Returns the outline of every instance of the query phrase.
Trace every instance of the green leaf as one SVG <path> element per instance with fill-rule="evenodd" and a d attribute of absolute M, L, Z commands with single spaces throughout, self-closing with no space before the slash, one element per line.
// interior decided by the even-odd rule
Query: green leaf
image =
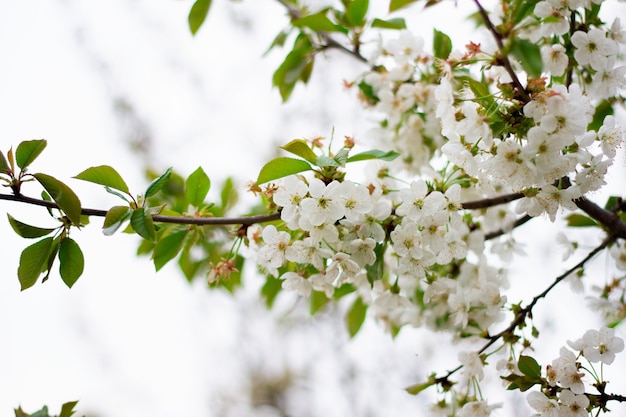
<path fill-rule="evenodd" d="M 413 3 L 417 2 L 419 0 L 391 0 L 390 3 L 389 9 L 389 13 L 393 12 L 402 8 L 410 6 Z"/>
<path fill-rule="evenodd" d="M 223 183 L 222 188 L 220 195 L 220 199 L 221 207 L 224 214 L 229 208 L 235 205 L 238 200 L 238 194 L 232 177 L 228 177 Z"/>
<path fill-rule="evenodd" d="M 533 357 L 521 355 L 518 361 L 518 367 L 521 372 L 525 375 L 532 378 L 541 379 L 541 367 Z"/>
<path fill-rule="evenodd" d="M 592 130 L 597 132 L 602 126 L 604 122 L 605 117 L 609 115 L 613 115 L 615 110 L 612 104 L 608 100 L 604 100 L 596 106 L 592 121 L 587 128 L 588 130 Z"/>
<path fill-rule="evenodd" d="M 261 170 L 256 181 L 256 184 L 261 184 L 281 178 L 294 174 L 312 169 L 311 165 L 307 162 L 300 159 L 285 157 L 280 157 L 272 160 L 265 164 Z"/>
<path fill-rule="evenodd" d="M 376 18 L 372 21 L 371 26 L 373 28 L 388 29 L 397 30 L 406 29 L 406 22 L 404 18 L 395 18 L 384 20 Z"/>
<path fill-rule="evenodd" d="M 76 405 L 78 401 L 74 401 L 72 402 L 68 402 L 62 405 L 61 412 L 58 417 L 70 417 L 75 413 L 74 408 Z"/>
<path fill-rule="evenodd" d="M 0 150 L 0 173 L 10 173 L 11 171 L 10 165 L 9 164 L 3 153 Z"/>
<path fill-rule="evenodd" d="M 289 34 L 289 32 L 284 30 L 281 30 L 276 36 L 266 51 L 264 52 L 263 57 L 264 57 L 273 49 L 278 46 L 283 47 L 286 41 Z"/>
<path fill-rule="evenodd" d="M 433 49 L 435 57 L 443 60 L 447 59 L 452 50 L 452 42 L 449 36 L 442 32 L 434 28 L 433 43 Z"/>
<path fill-rule="evenodd" d="M 590 217 L 580 214 L 572 213 L 565 217 L 568 227 L 593 227 L 598 226 L 598 223 Z"/>
<path fill-rule="evenodd" d="M 469 76 L 467 77 L 463 77 L 462 79 L 474 94 L 476 98 L 474 99 L 484 107 L 487 108 L 491 107 L 494 102 L 493 94 L 489 90 L 489 88 L 487 84 L 476 80 Z"/>
<path fill-rule="evenodd" d="M 148 198 L 154 195 L 162 189 L 164 185 L 168 182 L 170 177 L 172 173 L 172 168 L 170 167 L 160 176 L 151 182 L 151 183 L 146 190 L 145 194 L 145 198 Z"/>
<path fill-rule="evenodd" d="M 319 156 L 318 156 L 316 161 L 316 165 L 323 168 L 328 167 L 339 167 L 342 165 L 334 159 L 326 155 L 321 155 Z"/>
<path fill-rule="evenodd" d="M 329 298 L 325 294 L 324 292 L 313 290 L 310 297 L 310 314 L 313 316 L 319 311 L 329 302 Z"/>
<path fill-rule="evenodd" d="M 22 291 L 33 286 L 36 282 L 42 271 L 42 269 L 46 263 L 54 240 L 52 237 L 47 237 L 25 248 L 21 254 L 18 270 L 18 277 Z"/>
<path fill-rule="evenodd" d="M 33 140 L 21 142 L 16 149 L 15 156 L 18 167 L 23 170 L 31 164 L 41 153 L 45 148 L 47 144 L 46 140 L 40 139 L 42 140 Z"/>
<path fill-rule="evenodd" d="M 129 193 L 128 186 L 118 172 L 112 167 L 105 165 L 90 167 L 74 177 L 74 178 L 98 184 L 130 194 Z"/>
<path fill-rule="evenodd" d="M 361 297 L 357 297 L 357 298 L 350 309 L 347 313 L 345 320 L 346 320 L 346 324 L 350 337 L 354 337 L 360 329 L 365 319 L 368 306 L 364 303 Z"/>
<path fill-rule="evenodd" d="M 271 276 L 267 276 L 265 283 L 261 289 L 261 295 L 264 297 L 266 306 L 268 309 L 272 307 L 275 300 L 277 296 L 282 289 L 282 280 L 275 278 Z"/>
<path fill-rule="evenodd" d="M 317 159 L 317 155 L 313 151 L 306 141 L 301 139 L 296 139 L 281 147 L 281 148 L 295 155 L 299 156 L 304 159 L 313 164 L 315 164 Z"/>
<path fill-rule="evenodd" d="M 369 6 L 369 0 L 352 0 L 348 5 L 346 9 L 346 16 L 349 22 L 353 26 L 362 27 L 365 23 L 365 17 L 367 13 Z"/>
<path fill-rule="evenodd" d="M 610 196 L 605 204 L 604 208 L 607 210 L 612 210 L 617 206 L 618 202 L 620 199 L 620 197 L 616 196 Z"/>
<path fill-rule="evenodd" d="M 65 284 L 70 288 L 72 287 L 82 274 L 84 269 L 84 257 L 82 251 L 77 243 L 71 238 L 67 237 L 61 241 L 58 256 L 60 264 L 59 269 L 61 277 Z"/>
<path fill-rule="evenodd" d="M 400 154 L 395 151 L 389 151 L 385 152 L 380 150 L 371 150 L 363 152 L 354 155 L 348 158 L 347 163 L 361 161 L 365 160 L 378 159 L 386 161 L 391 161 L 397 158 Z"/>
<path fill-rule="evenodd" d="M 285 59 L 274 73 L 272 79 L 273 85 L 279 89 L 283 102 L 287 101 L 291 94 L 296 84 L 299 80 L 305 82 L 308 78 L 312 69 L 312 65 L 314 57 L 313 45 L 306 35 L 301 34 L 297 39 L 292 50 L 287 55 Z"/>
<path fill-rule="evenodd" d="M 120 227 L 124 221 L 131 217 L 132 213 L 132 209 L 127 206 L 115 206 L 109 209 L 105 217 L 103 227 L 103 234 L 107 236 L 113 235 Z"/>
<path fill-rule="evenodd" d="M 340 25 L 333 23 L 323 12 L 302 17 L 292 22 L 293 26 L 298 27 L 306 27 L 316 32 L 340 32 L 346 34 L 350 31 L 348 29 Z"/>
<path fill-rule="evenodd" d="M 211 4 L 212 0 L 196 0 L 192 7 L 188 16 L 188 22 L 191 33 L 195 35 L 204 22 L 208 14 Z"/>
<path fill-rule="evenodd" d="M 135 232 L 145 239 L 152 242 L 156 241 L 156 233 L 152 219 L 152 217 L 148 213 L 147 214 L 142 206 L 133 211 L 130 220 L 130 224 Z"/>
<path fill-rule="evenodd" d="M 80 225 L 81 209 L 81 204 L 79 199 L 73 191 L 65 184 L 53 177 L 42 173 L 38 173 L 33 175 L 49 194 L 59 207 L 76 227 Z"/>
<path fill-rule="evenodd" d="M 522 66 L 522 67 L 531 77 L 540 77 L 543 65 L 539 46 L 525 39 L 511 38 L 510 51 L 514 57 L 515 56 Z"/>
<path fill-rule="evenodd" d="M 187 233 L 187 230 L 181 230 L 169 234 L 161 239 L 157 242 L 154 250 L 153 259 L 156 271 L 158 271 L 166 264 L 177 256 L 183 246 L 184 239 Z"/>
<path fill-rule="evenodd" d="M 434 378 L 430 378 L 429 381 L 422 383 L 412 385 L 404 389 L 408 392 L 408 393 L 412 395 L 416 395 L 430 387 L 436 384 Z"/>
<path fill-rule="evenodd" d="M 185 184 L 185 192 L 187 199 L 192 206 L 199 207 L 204 201 L 210 189 L 211 183 L 209 178 L 205 172 L 200 166 L 186 179 Z"/>
<path fill-rule="evenodd" d="M 21 222 L 17 220 L 7 213 L 8 219 L 10 224 L 13 229 L 20 237 L 27 238 L 37 238 L 45 236 L 53 232 L 58 229 L 41 228 L 29 225 Z"/>

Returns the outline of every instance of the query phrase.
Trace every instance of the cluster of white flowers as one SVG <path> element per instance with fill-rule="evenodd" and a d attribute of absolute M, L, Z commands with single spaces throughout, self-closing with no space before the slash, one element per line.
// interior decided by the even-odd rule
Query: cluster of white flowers
<path fill-rule="evenodd" d="M 549 387 L 558 387 L 560 390 L 549 390 L 532 392 L 526 397 L 532 408 L 538 412 L 537 416 L 544 417 L 586 417 L 590 414 L 586 411 L 590 404 L 590 400 L 586 393 L 585 380 L 584 382 L 585 373 L 581 371 L 581 365 L 578 361 L 581 356 L 588 360 L 591 364 L 599 362 L 604 365 L 609 365 L 614 362 L 616 354 L 624 350 L 624 342 L 622 338 L 615 336 L 614 330 L 606 327 L 597 330 L 589 330 L 579 339 L 575 341 L 568 341 L 568 345 L 579 353 L 577 355 L 565 347 L 561 348 L 559 357 L 546 367 L 546 379 Z M 603 382 L 596 379 L 595 383 Z M 558 394 L 545 395 L 558 392 Z"/>

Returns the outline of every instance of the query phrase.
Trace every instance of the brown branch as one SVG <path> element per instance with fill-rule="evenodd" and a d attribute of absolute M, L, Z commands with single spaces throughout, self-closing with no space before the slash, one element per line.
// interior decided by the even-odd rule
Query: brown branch
<path fill-rule="evenodd" d="M 242 225 L 246 226 L 258 223 L 268 222 L 280 219 L 280 212 L 270 214 L 250 216 L 234 217 L 194 217 L 174 216 L 152 215 L 153 222 L 190 225 Z M 58 205 L 54 202 L 32 198 L 20 194 L 16 195 L 0 194 L 0 200 L 6 200 L 30 204 L 55 209 L 59 209 Z M 108 211 L 88 208 L 82 208 L 80 214 L 90 216 L 105 217 Z"/>
<path fill-rule="evenodd" d="M 465 209 L 476 209 L 487 208 L 517 200 L 524 197 L 524 193 L 513 193 L 505 195 L 467 202 L 461 204 L 461 207 Z"/>
<path fill-rule="evenodd" d="M 573 201 L 578 207 L 592 218 L 601 224 L 613 235 L 626 240 L 626 223 L 615 213 L 613 211 L 607 210 L 588 200 L 584 197 L 582 197 Z"/>
<path fill-rule="evenodd" d="M 504 229 L 497 230 L 493 232 L 487 233 L 484 237 L 485 240 L 491 240 L 503 235 L 533 219 L 534 218 L 528 215 L 524 215 L 516 220 L 511 227 Z"/>

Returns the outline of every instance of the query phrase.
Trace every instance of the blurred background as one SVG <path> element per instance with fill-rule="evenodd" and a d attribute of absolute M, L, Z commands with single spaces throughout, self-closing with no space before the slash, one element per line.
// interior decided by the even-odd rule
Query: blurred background
<path fill-rule="evenodd" d="M 20 251 L 31 243 L 15 235 L 6 221 L 0 221 L 0 416 L 11 416 L 18 406 L 31 413 L 47 404 L 55 415 L 63 402 L 78 400 L 78 415 L 92 417 L 133 416 L 167 417 L 172 416 L 389 416 L 422 415 L 434 393 L 413 398 L 402 389 L 457 363 L 448 336 L 407 328 L 394 340 L 370 319 L 355 338 L 349 341 L 341 318 L 347 306 L 341 304 L 311 318 L 305 302 L 283 295 L 275 309 L 267 311 L 257 293 L 262 281 L 249 267 L 245 287 L 233 297 L 221 290 L 210 291 L 201 279 L 189 285 L 175 267 L 167 266 L 157 274 L 148 258 L 136 258 L 137 236 L 102 236 L 99 219 L 73 236 L 82 246 L 87 267 L 80 281 L 70 291 L 53 272 L 49 281 L 21 293 L 16 274 Z M 344 91 L 343 80 L 353 80 L 367 68 L 336 51 L 317 61 L 310 85 L 297 87 L 290 102 L 282 105 L 278 91 L 271 88 L 271 75 L 286 53 L 280 49 L 262 57 L 278 31 L 288 24 L 284 9 L 275 1 L 214 1 L 208 20 L 194 38 L 186 27 L 191 0 L 110 0 L 102 3 L 77 0 L 35 0 L 0 3 L 0 149 L 5 153 L 22 140 L 47 138 L 49 145 L 31 169 L 56 176 L 76 190 L 85 207 L 108 208 L 118 202 L 100 188 L 70 178 L 90 166 L 108 164 L 116 168 L 134 191 L 146 188 L 145 168 L 160 172 L 171 166 L 185 177 L 201 165 L 213 181 L 212 196 L 223 179 L 233 175 L 242 194 L 265 161 L 277 154 L 277 147 L 295 138 L 350 134 L 367 146 L 375 118 L 360 108 L 353 92 Z M 542 304 L 536 315 L 544 314 L 546 362 L 556 357 L 563 337 L 573 339 L 601 322 L 597 317 L 571 318 L 583 299 L 576 295 L 556 310 Z M 434 20 L 460 45 L 468 41 L 465 14 L 451 5 L 412 19 L 410 29 L 424 28 L 428 46 Z M 528 241 L 527 252 L 545 261 L 544 276 L 531 278 L 546 282 L 561 271 L 554 242 Z M 43 209 L 3 201 L 0 212 L 43 227 L 53 224 Z M 519 298 L 534 294 L 521 262 L 511 265 L 525 276 L 511 284 Z M 522 398 L 510 396 L 497 401 L 518 403 L 517 416 L 529 415 Z M 546 234 L 560 225 L 538 225 L 536 231 Z M 563 317 L 575 330 L 556 327 Z M 35 186 L 23 189 L 24 194 L 39 195 Z M 242 212 L 253 197 L 242 197 Z M 561 293 L 572 295 L 566 286 Z"/>

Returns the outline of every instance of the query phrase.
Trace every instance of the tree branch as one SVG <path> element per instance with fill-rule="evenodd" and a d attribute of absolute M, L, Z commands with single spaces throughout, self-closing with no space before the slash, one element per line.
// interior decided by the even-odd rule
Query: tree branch
<path fill-rule="evenodd" d="M 280 219 L 280 211 L 272 214 L 251 216 L 233 217 L 194 217 L 174 216 L 152 215 L 153 222 L 190 225 L 243 225 L 247 226 L 252 224 L 268 222 Z M 0 194 L 0 200 L 5 200 L 18 202 L 50 208 L 58 209 L 57 204 L 53 202 L 29 197 L 20 194 L 14 195 Z M 80 214 L 90 216 L 105 217 L 108 211 L 88 208 L 82 208 Z"/>

